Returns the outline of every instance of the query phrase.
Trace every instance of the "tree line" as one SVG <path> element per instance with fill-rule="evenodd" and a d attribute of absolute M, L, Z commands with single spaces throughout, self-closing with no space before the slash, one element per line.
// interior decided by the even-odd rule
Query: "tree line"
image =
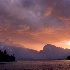
<path fill-rule="evenodd" d="M 0 50 L 0 62 L 10 62 L 15 61 L 14 53 L 13 55 L 9 55 L 6 50 L 3 52 Z"/>

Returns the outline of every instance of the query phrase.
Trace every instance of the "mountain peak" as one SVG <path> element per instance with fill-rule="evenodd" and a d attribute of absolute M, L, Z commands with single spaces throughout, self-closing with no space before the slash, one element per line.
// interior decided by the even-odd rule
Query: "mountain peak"
<path fill-rule="evenodd" d="M 56 46 L 51 44 L 48 44 L 44 46 L 43 49 L 43 50 L 51 48 L 56 48 Z"/>
<path fill-rule="evenodd" d="M 3 42 L 3 43 L 7 45 L 13 45 L 13 42 L 11 40 L 7 39 Z"/>

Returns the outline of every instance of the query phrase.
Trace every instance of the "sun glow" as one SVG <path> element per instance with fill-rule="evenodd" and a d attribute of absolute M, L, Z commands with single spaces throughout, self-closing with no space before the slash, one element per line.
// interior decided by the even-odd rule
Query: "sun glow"
<path fill-rule="evenodd" d="M 70 45 L 70 41 L 69 42 L 68 40 L 67 45 Z"/>
<path fill-rule="evenodd" d="M 66 41 L 58 42 L 59 43 L 54 43 L 55 46 L 61 47 L 65 49 L 70 49 L 70 40 L 64 40 Z"/>

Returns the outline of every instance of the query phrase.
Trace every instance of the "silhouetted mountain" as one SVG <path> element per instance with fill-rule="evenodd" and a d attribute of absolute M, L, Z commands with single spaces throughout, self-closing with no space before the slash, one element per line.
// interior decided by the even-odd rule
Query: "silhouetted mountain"
<path fill-rule="evenodd" d="M 10 55 L 14 54 L 17 60 L 18 59 L 38 59 L 40 56 L 38 52 L 38 51 L 30 49 L 23 47 L 22 49 L 22 45 L 20 48 L 20 45 L 14 45 L 16 44 L 11 45 L 6 42 L 7 43 L 4 42 L 2 43 L 0 43 L 0 50 L 5 51 L 3 50 L 7 50 L 7 51 Z"/>
<path fill-rule="evenodd" d="M 66 59 L 66 57 L 70 55 L 70 50 L 68 49 L 64 49 L 59 47 L 53 46 L 55 45 L 48 44 L 43 47 L 43 48 L 44 49 L 39 52 L 35 50 L 26 48 L 25 47 L 21 48 L 23 47 L 19 45 L 16 45 L 12 43 L 14 45 L 9 44 L 11 45 L 8 45 L 9 41 L 7 44 L 7 40 L 5 44 L 5 42 L 1 43 L 3 42 L 0 42 L 0 50 L 5 51 L 3 50 L 7 50 L 7 52 L 11 55 L 13 55 L 13 53 L 17 60 L 18 59 Z"/>
<path fill-rule="evenodd" d="M 58 47 L 55 46 L 50 44 L 48 44 L 44 46 L 43 50 L 42 50 L 39 52 L 40 54 L 43 58 L 41 59 L 66 59 L 67 56 L 70 55 L 70 50 L 69 49 L 65 49 Z"/>
<path fill-rule="evenodd" d="M 3 42 L 3 44 L 8 45 L 13 45 L 13 42 L 11 40 L 7 39 Z"/>

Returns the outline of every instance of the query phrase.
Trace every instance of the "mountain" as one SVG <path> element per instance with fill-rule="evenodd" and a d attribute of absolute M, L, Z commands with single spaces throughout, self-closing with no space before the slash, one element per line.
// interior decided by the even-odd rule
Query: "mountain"
<path fill-rule="evenodd" d="M 66 59 L 66 57 L 70 55 L 70 49 L 64 49 L 59 47 L 53 46 L 55 45 L 48 44 L 43 47 L 43 50 L 40 50 L 40 52 L 36 51 L 37 50 L 30 49 L 23 47 L 22 49 L 22 46 L 14 44 L 12 44 L 14 43 L 8 40 L 7 40 L 3 42 L 0 42 L 0 50 L 4 51 L 5 49 L 11 56 L 13 53 L 17 60 L 18 59 Z"/>
<path fill-rule="evenodd" d="M 43 58 L 41 59 L 66 59 L 66 57 L 70 55 L 70 50 L 69 49 L 65 49 L 58 47 L 55 46 L 50 44 L 45 45 L 43 48 L 44 49 L 39 52 L 40 54 Z"/>
<path fill-rule="evenodd" d="M 3 43 L 3 45 L 12 45 L 10 46 L 14 45 L 12 41 L 8 39 L 6 39 Z"/>
<path fill-rule="evenodd" d="M 38 51 L 30 49 L 23 47 L 23 49 L 21 45 L 13 44 L 11 41 L 7 40 L 3 42 L 0 42 L 0 50 L 4 51 L 5 49 L 10 55 L 14 54 L 17 60 L 18 59 L 36 59 L 40 57 Z"/>

